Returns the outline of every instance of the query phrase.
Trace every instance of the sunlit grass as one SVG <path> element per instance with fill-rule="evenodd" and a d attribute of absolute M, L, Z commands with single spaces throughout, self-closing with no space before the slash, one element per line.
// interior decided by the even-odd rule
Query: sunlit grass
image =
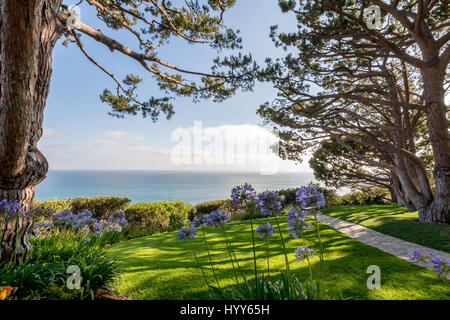
<path fill-rule="evenodd" d="M 349 206 L 333 208 L 329 208 L 322 210 L 324 214 L 351 222 L 356 223 L 388 235 L 443 251 L 450 252 L 450 225 L 438 224 L 427 224 L 418 222 L 418 212 L 408 212 L 405 208 L 394 205 L 373 205 L 371 206 Z"/>
<path fill-rule="evenodd" d="M 354 240 L 324 225 L 320 225 L 322 238 L 326 250 L 325 257 L 327 266 L 331 275 L 326 275 L 324 282 L 333 298 L 340 299 L 338 287 L 345 298 L 360 299 L 450 299 L 450 281 L 438 279 L 434 273 Z M 196 264 L 187 241 L 176 240 L 176 232 L 169 232 L 119 243 L 106 249 L 109 255 L 118 260 L 122 270 L 121 275 L 120 292 L 134 299 L 208 299 L 208 290 L 201 273 Z M 253 267 L 250 226 L 249 221 L 226 224 L 226 228 L 242 267 L 248 279 L 253 279 Z M 221 286 L 227 286 L 234 283 L 234 275 L 220 231 L 213 228 L 206 228 L 208 241 Z M 281 218 L 284 231 L 292 271 L 304 280 L 308 278 L 307 264 L 295 262 L 294 253 L 295 248 L 304 244 L 300 241 L 287 236 L 285 219 Z M 284 269 L 284 258 L 279 240 L 275 233 L 270 245 L 270 255 L 271 271 Z M 378 265 L 381 270 L 381 289 L 367 290 L 366 282 L 369 275 L 366 271 L 369 265 Z M 193 242 L 198 255 L 212 284 L 213 279 L 206 252 L 200 235 Z M 262 272 L 266 270 L 266 259 L 263 240 L 258 239 L 258 269 Z M 317 248 L 317 243 L 314 231 L 309 231 L 307 235 L 308 245 Z M 314 276 L 319 278 L 318 258 L 312 260 Z M 274 224 L 273 218 L 256 220 L 256 225 L 268 221 Z"/>

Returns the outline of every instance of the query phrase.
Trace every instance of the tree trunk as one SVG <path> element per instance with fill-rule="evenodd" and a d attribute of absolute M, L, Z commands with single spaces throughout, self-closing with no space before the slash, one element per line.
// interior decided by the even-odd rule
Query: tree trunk
<path fill-rule="evenodd" d="M 0 156 L 0 199 L 17 200 L 21 203 L 23 213 L 31 209 L 34 194 L 35 186 L 44 179 L 48 170 L 48 165 L 47 161 L 37 148 L 37 144 L 42 134 L 43 113 L 49 89 L 51 73 L 51 55 L 57 40 L 61 35 L 63 30 L 56 17 L 62 0 L 1 0 L 0 5 Z M 0 262 L 10 260 L 13 256 L 17 261 L 21 261 L 26 252 L 30 249 L 27 233 L 32 223 L 31 218 L 24 215 L 16 218 L 10 217 L 4 217 L 0 221 Z"/>
<path fill-rule="evenodd" d="M 450 139 L 447 116 L 448 109 L 444 101 L 445 93 L 443 85 L 446 72 L 446 67 L 438 64 L 421 73 L 423 78 L 427 125 L 429 137 L 433 152 L 434 166 L 435 193 L 432 202 L 425 208 L 419 211 L 419 221 L 430 223 L 434 222 L 450 224 Z"/>

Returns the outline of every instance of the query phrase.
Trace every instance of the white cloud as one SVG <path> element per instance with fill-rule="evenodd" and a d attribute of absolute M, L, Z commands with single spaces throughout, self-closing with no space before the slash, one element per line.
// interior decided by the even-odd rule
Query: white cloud
<path fill-rule="evenodd" d="M 172 152 L 179 142 L 174 140 L 168 143 L 167 147 L 159 148 L 146 140 L 144 135 L 132 133 L 125 131 L 111 131 L 101 132 L 84 142 L 51 143 L 45 140 L 40 143 L 40 147 L 43 153 L 48 159 L 52 169 L 91 169 L 114 170 L 183 170 L 206 171 L 248 171 L 261 172 L 261 159 L 270 165 L 275 163 L 280 172 L 294 171 L 299 172 L 311 171 L 307 163 L 307 158 L 302 164 L 296 165 L 291 161 L 283 161 L 275 154 L 270 154 L 267 150 L 262 154 L 258 148 L 251 148 L 252 139 L 256 141 L 260 140 L 268 142 L 274 141 L 274 136 L 268 129 L 255 125 L 243 124 L 241 125 L 221 125 L 213 127 L 205 127 L 203 133 L 210 137 L 228 137 L 231 141 L 246 142 L 245 147 L 240 149 L 232 145 L 221 144 L 220 141 L 204 140 L 199 150 L 192 150 L 190 156 L 199 155 L 202 160 L 201 164 L 196 162 L 176 164 L 172 160 Z M 212 161 L 205 163 L 204 159 L 214 159 L 215 152 L 222 153 L 224 159 L 234 159 L 231 163 L 219 163 Z M 193 139 L 194 126 L 186 128 L 177 128 L 187 133 Z M 238 163 L 235 159 L 245 159 L 245 161 Z"/>
<path fill-rule="evenodd" d="M 107 131 L 102 134 L 107 138 L 115 140 L 119 140 L 138 141 L 143 141 L 145 137 L 142 135 L 133 134 L 126 131 L 116 130 L 118 131 Z"/>
<path fill-rule="evenodd" d="M 65 134 L 65 132 L 64 131 L 52 128 L 45 128 L 43 131 L 43 138 L 50 138 L 60 136 Z"/>

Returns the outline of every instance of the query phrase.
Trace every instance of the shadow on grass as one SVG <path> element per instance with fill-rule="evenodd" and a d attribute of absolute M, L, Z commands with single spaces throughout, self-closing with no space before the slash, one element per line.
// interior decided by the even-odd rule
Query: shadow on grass
<path fill-rule="evenodd" d="M 358 242 L 322 224 L 320 226 L 325 252 L 326 265 L 329 271 L 324 277 L 324 284 L 333 298 L 339 298 L 338 287 L 345 297 L 355 299 L 450 299 L 450 282 L 440 280 L 430 271 Z M 208 289 L 193 256 L 188 242 L 177 240 L 174 232 L 127 241 L 107 248 L 108 254 L 119 261 L 122 271 L 121 292 L 135 299 L 208 299 Z M 249 222 L 238 222 L 226 225 L 227 234 L 231 241 L 243 272 L 249 281 L 253 281 L 254 271 L 250 226 Z M 205 227 L 208 243 L 218 278 L 222 287 L 235 284 L 235 277 L 220 230 Z M 285 219 L 281 227 L 285 238 L 291 269 L 301 279 L 308 279 L 309 271 L 306 262 L 298 263 L 293 255 L 295 248 L 304 243 L 287 235 Z M 274 238 L 270 239 L 269 253 L 272 277 L 279 275 L 279 271 L 284 269 L 284 258 L 278 233 L 274 233 Z M 193 239 L 193 244 L 207 275 L 208 280 L 213 285 L 213 277 L 200 229 L 197 238 Z M 379 265 L 382 275 L 382 286 L 380 290 L 367 290 L 366 282 L 369 275 L 366 271 L 369 265 Z M 258 269 L 260 273 L 265 272 L 267 265 L 266 254 L 263 240 L 257 238 L 257 247 Z M 314 229 L 306 234 L 307 245 L 319 249 Z M 320 275 L 318 258 L 314 258 L 312 262 L 315 279 Z M 254 221 L 256 225 L 269 220 L 265 219 L 260 221 Z M 269 219 L 270 223 L 275 224 L 274 219 Z"/>
<path fill-rule="evenodd" d="M 385 234 L 435 249 L 445 251 L 450 253 L 450 225 L 442 224 L 428 224 L 419 222 L 417 218 L 417 212 L 409 212 L 404 208 L 394 205 L 378 205 L 374 206 L 349 206 L 323 209 L 321 213 L 350 222 L 359 224 Z"/>

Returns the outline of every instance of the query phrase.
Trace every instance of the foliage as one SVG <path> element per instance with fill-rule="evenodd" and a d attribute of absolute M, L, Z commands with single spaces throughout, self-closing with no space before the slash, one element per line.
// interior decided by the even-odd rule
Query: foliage
<path fill-rule="evenodd" d="M 229 211 L 231 211 L 234 206 L 233 205 L 230 200 L 215 200 L 211 201 L 208 201 L 199 203 L 195 205 L 189 213 L 189 220 L 191 221 L 199 214 L 208 214 L 214 211 L 221 209 Z"/>
<path fill-rule="evenodd" d="M 333 166 L 322 168 L 320 163 L 314 165 L 321 171 L 318 176 L 321 181 L 334 172 L 357 174 L 357 182 L 372 180 L 390 185 L 389 178 L 399 179 L 393 183 L 398 190 L 403 190 L 411 204 L 419 210 L 419 216 L 422 221 L 445 223 L 450 221 L 449 213 L 448 180 L 438 172 L 445 172 L 449 166 L 450 158 L 441 156 L 443 150 L 447 150 L 449 135 L 441 136 L 448 126 L 446 115 L 448 108 L 444 102 L 446 86 L 448 82 L 447 71 L 450 59 L 446 1 L 433 1 L 424 6 L 424 1 L 388 1 L 279 0 L 280 7 L 283 12 L 289 12 L 297 21 L 293 31 L 280 32 L 277 26 L 272 26 L 270 35 L 276 47 L 282 47 L 287 53 L 281 58 L 266 58 L 266 64 L 258 73 L 258 80 L 270 82 L 278 92 L 277 98 L 260 106 L 258 112 L 266 124 L 279 129 L 279 154 L 281 158 L 301 162 L 304 154 L 320 149 L 323 141 L 331 143 L 324 149 L 329 150 L 337 146 L 336 157 L 331 156 L 330 163 L 321 158 L 322 164 Z M 437 186 L 433 195 L 427 163 L 432 152 L 434 156 L 434 182 Z M 380 8 L 380 25 L 372 25 L 370 3 Z M 432 60 L 436 63 L 432 66 L 426 62 Z M 353 158 L 359 161 L 354 166 Z M 425 145 L 428 140 L 431 147 Z"/>
<path fill-rule="evenodd" d="M 328 300 L 329 298 L 327 291 L 321 289 L 319 281 L 311 284 L 308 280 L 303 282 L 295 275 L 292 275 L 289 279 L 285 272 L 281 271 L 280 275 L 280 279 L 271 279 L 266 276 L 262 275 L 258 277 L 257 282 L 254 287 L 250 287 L 250 291 L 246 286 L 241 288 L 232 286 L 226 287 L 222 289 L 214 288 L 211 291 L 210 298 L 217 300 L 302 300 Z"/>
<path fill-rule="evenodd" d="M 125 213 L 130 223 L 130 228 L 140 231 L 153 232 L 160 232 L 178 229 L 182 226 L 187 225 L 188 221 L 187 219 L 192 206 L 182 201 L 158 201 L 160 202 L 144 203 L 135 203 L 130 205 L 125 209 Z"/>
<path fill-rule="evenodd" d="M 117 232 L 121 232 L 123 228 L 127 226 L 128 222 L 125 217 L 125 213 L 123 211 L 114 213 L 111 213 L 107 220 L 102 220 L 93 218 L 92 213 L 88 211 L 75 214 L 69 210 L 65 210 L 58 213 L 52 213 L 44 220 L 35 224 L 34 225 L 31 233 L 38 236 L 53 232 L 55 230 L 72 230 L 80 232 L 85 232 L 95 237 L 99 237 L 106 233 Z"/>
<path fill-rule="evenodd" d="M 89 2 L 97 16 L 111 31 L 130 32 L 131 37 L 136 40 L 135 45 L 129 47 L 110 37 L 110 31 L 107 36 L 95 27 L 91 27 L 81 21 L 77 22 L 76 32 L 71 30 L 65 30 L 65 46 L 74 43 L 91 62 L 112 79 L 116 86 L 115 90 L 105 89 L 100 96 L 101 100 L 111 106 L 110 115 L 121 118 L 127 115 L 141 114 L 156 121 L 162 113 L 169 119 L 174 113 L 172 101 L 177 96 L 192 98 L 194 102 L 211 98 L 215 101 L 221 101 L 233 95 L 237 89 L 250 90 L 253 82 L 248 78 L 248 74 L 255 69 L 249 56 L 239 55 L 240 59 L 224 58 L 215 59 L 209 73 L 202 70 L 194 70 L 174 65 L 163 57 L 164 48 L 174 37 L 189 44 L 208 46 L 216 50 L 242 48 L 239 32 L 225 27 L 223 21 L 224 12 L 234 6 L 235 0 L 213 0 L 201 2 L 191 1 L 176 4 L 166 1 L 159 3 L 155 1 L 134 1 Z M 84 47 L 82 37 L 92 38 L 113 51 L 116 50 L 132 59 L 138 61 L 145 71 L 153 75 L 157 86 L 161 90 L 162 96 L 152 96 L 147 100 L 142 100 L 137 93 L 143 78 L 135 74 L 127 74 L 122 81 L 117 78 L 93 58 Z M 68 7 L 63 5 L 59 17 L 60 22 L 66 24 L 71 14 Z M 234 69 L 227 71 L 228 66 L 241 69 L 240 74 Z"/>
<path fill-rule="evenodd" d="M 181 228 L 177 235 L 178 239 L 189 241 L 194 257 L 207 285 L 211 289 L 210 298 L 254 299 L 276 298 L 283 299 L 321 298 L 326 297 L 319 291 L 320 281 L 314 284 L 311 264 L 311 260 L 317 255 L 320 259 L 321 269 L 324 265 L 322 247 L 316 212 L 316 208 L 322 208 L 326 205 L 324 196 L 312 187 L 301 187 L 296 194 L 297 201 L 302 208 L 314 206 L 313 212 L 316 225 L 320 252 L 316 255 L 316 251 L 306 246 L 306 240 L 303 235 L 312 229 L 312 223 L 307 222 L 306 214 L 300 209 L 291 209 L 286 216 L 288 223 L 288 231 L 294 238 L 302 240 L 305 245 L 295 249 L 295 256 L 298 262 L 307 262 L 309 269 L 309 285 L 311 290 L 304 290 L 303 284 L 296 277 L 291 275 L 288 254 L 278 218 L 275 220 L 278 230 L 285 258 L 285 271 L 282 281 L 271 282 L 258 279 L 255 239 L 255 232 L 266 241 L 265 249 L 267 262 L 267 275 L 270 276 L 270 258 L 268 243 L 276 230 L 268 223 L 258 226 L 254 231 L 253 224 L 253 219 L 250 219 L 255 283 L 250 283 L 244 273 L 233 248 L 234 246 L 225 230 L 225 226 L 230 218 L 225 210 L 219 209 L 206 215 L 202 214 L 197 215 L 190 227 Z M 209 261 L 217 287 L 209 283 L 204 269 L 192 244 L 192 240 L 197 236 L 197 229 L 204 231 L 204 226 L 212 226 L 222 231 L 223 241 L 226 246 L 236 281 L 233 287 L 220 288 L 213 261 L 209 253 L 208 243 L 204 236 L 204 244 L 208 254 Z M 257 194 L 251 185 L 247 184 L 233 188 L 232 193 L 233 205 L 244 205 L 254 213 L 255 204 L 264 216 L 277 216 L 282 209 L 281 203 L 283 199 L 276 191 L 267 191 Z M 310 292 L 316 292 L 310 297 Z"/>
<path fill-rule="evenodd" d="M 434 272 L 395 257 L 378 249 L 361 243 L 323 224 L 319 223 L 326 264 L 331 273 L 322 280 L 321 288 L 329 290 L 329 297 L 334 300 L 340 296 L 337 288 L 342 291 L 343 296 L 356 300 L 447 300 L 450 295 L 449 283 L 436 278 Z M 205 300 L 210 298 L 210 291 L 194 259 L 189 241 L 176 241 L 176 231 L 118 243 L 105 249 L 108 255 L 118 261 L 122 271 L 118 292 L 137 300 Z M 398 206 L 374 206 L 326 208 L 320 211 L 329 214 L 351 214 L 352 220 L 371 221 L 379 231 L 393 229 L 394 223 L 399 231 L 426 242 L 419 244 L 432 246 L 432 242 L 448 248 L 450 235 L 448 225 L 434 225 L 419 223 L 413 219 L 418 217 Z M 254 283 L 254 271 L 250 221 L 229 223 L 225 225 L 226 231 L 247 281 Z M 211 227 L 204 228 L 210 254 L 216 267 L 214 269 L 221 288 L 235 286 L 234 271 L 224 244 L 222 230 Z M 270 281 L 282 279 L 279 270 L 284 268 L 284 258 L 279 237 L 276 231 L 269 242 L 270 262 L 271 269 Z M 215 283 L 204 242 L 202 229 L 197 229 L 198 236 L 192 239 L 192 244 L 209 281 Z M 370 291 L 366 285 L 368 275 L 366 272 L 369 265 L 385 266 L 382 270 L 382 284 L 380 289 Z M 265 248 L 265 239 L 255 236 L 258 273 L 258 280 L 267 266 Z M 309 278 L 308 262 L 297 263 L 293 254 L 288 255 L 292 275 L 302 280 Z M 292 253 L 299 245 L 299 241 L 289 236 L 285 238 L 287 252 Z M 315 232 L 309 231 L 305 235 L 310 247 L 317 249 L 317 238 Z M 267 223 L 276 226 L 275 216 L 263 219 L 253 220 L 254 226 Z M 319 258 L 311 261 L 314 276 L 320 274 Z M 283 234 L 287 234 L 287 220 L 278 216 Z M 263 276 L 267 280 L 267 271 Z M 422 228 L 426 234 L 421 235 Z"/>
<path fill-rule="evenodd" d="M 112 213 L 124 210 L 126 206 L 131 200 L 126 197 L 121 197 L 106 196 L 102 197 L 80 197 L 65 199 L 57 199 L 41 201 L 35 200 L 32 207 L 44 209 L 50 208 L 54 212 L 59 212 L 65 210 L 70 210 L 75 213 L 81 213 L 79 212 L 89 211 L 93 213 L 94 218 L 99 219 L 105 219 Z"/>
<path fill-rule="evenodd" d="M 288 208 L 297 205 L 296 194 L 300 189 L 300 187 L 294 188 L 282 189 L 277 191 L 280 195 L 284 197 L 282 204 L 283 208 Z M 317 190 L 324 195 L 327 206 L 330 206 L 330 204 L 335 202 L 337 195 L 336 191 L 333 189 L 321 187 L 317 184 L 311 183 L 307 185 L 313 187 Z"/>
<path fill-rule="evenodd" d="M 0 286 L 10 286 L 15 288 L 11 294 L 14 299 L 93 299 L 97 289 L 114 290 L 118 276 L 118 267 L 114 260 L 105 256 L 101 244 L 101 240 L 85 241 L 87 235 L 73 230 L 65 230 L 61 231 L 55 230 L 51 234 L 31 238 L 32 250 L 23 264 L 11 264 L 0 267 Z M 70 265 L 80 266 L 81 282 L 80 289 L 69 290 L 66 284 L 69 275 L 66 271 Z"/>
<path fill-rule="evenodd" d="M 358 191 L 349 193 L 342 196 L 338 196 L 331 204 L 333 206 L 360 205 L 382 204 L 386 204 L 387 193 L 382 190 L 376 189 L 368 189 L 365 191 Z"/>

